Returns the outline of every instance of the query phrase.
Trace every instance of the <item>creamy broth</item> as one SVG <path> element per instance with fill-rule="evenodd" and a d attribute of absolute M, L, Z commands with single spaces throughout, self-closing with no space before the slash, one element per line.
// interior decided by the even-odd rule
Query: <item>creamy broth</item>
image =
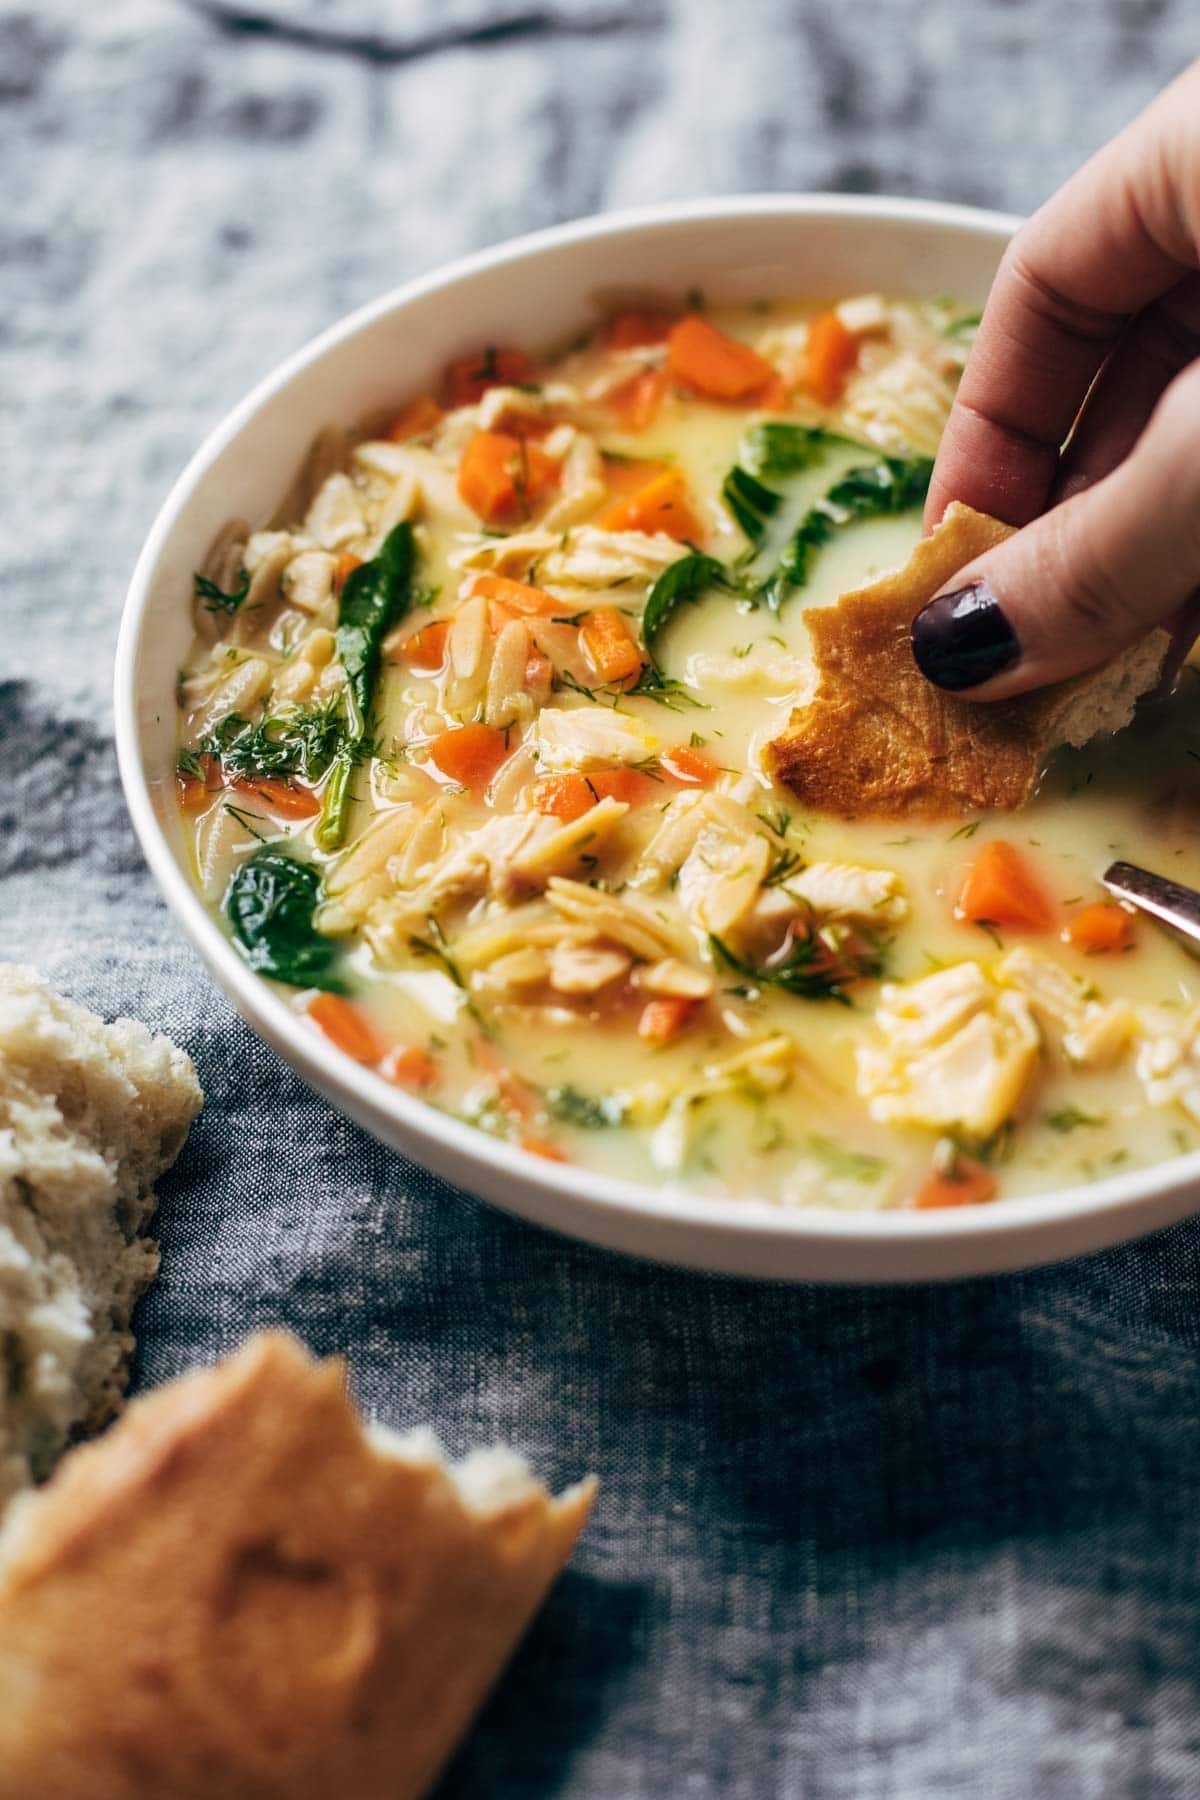
<path fill-rule="evenodd" d="M 910 472 L 935 452 L 971 328 L 953 306 L 886 303 L 867 295 L 831 309 L 790 303 L 705 315 L 722 339 L 695 347 L 697 379 L 668 321 L 618 322 L 540 363 L 489 353 L 449 373 L 449 394 L 406 404 L 393 425 L 320 443 L 276 530 L 229 529 L 212 553 L 196 591 L 197 640 L 181 679 L 181 792 L 200 890 L 261 968 L 263 913 L 279 900 L 244 875 L 271 844 L 302 861 L 310 960 L 287 965 L 298 1020 L 437 1106 L 542 1155 L 690 1191 L 851 1208 L 938 1204 L 1060 1187 L 1176 1155 L 1198 1140 L 1200 1061 L 1191 1063 L 1200 987 L 1192 961 L 1162 933 L 1121 916 L 1119 948 L 1095 955 L 1066 940 L 1115 855 L 1199 881 L 1200 741 L 1189 740 L 1190 681 L 1120 738 L 1056 759 L 1035 801 L 1018 815 L 930 822 L 847 820 L 805 812 L 763 772 L 762 748 L 781 732 L 811 679 L 805 613 L 905 560 L 920 534 L 920 507 L 853 519 L 834 503 L 806 571 L 772 607 L 762 590 L 801 522 L 846 474 L 891 458 Z M 1015 847 L 1050 909 L 1035 931 L 973 924 L 955 914 L 964 878 L 991 839 Z M 338 629 L 410 526 L 413 564 L 384 599 L 382 652 L 358 738 Z M 1017 1071 L 1005 1080 L 986 1058 L 964 1078 L 953 1030 L 905 1049 L 903 1017 L 936 1007 L 930 976 L 957 968 L 980 988 L 961 1019 Z M 647 646 L 643 613 L 666 573 L 699 548 L 729 572 L 679 604 Z M 825 431 L 805 468 L 764 467 L 762 426 Z M 737 464 L 776 496 L 748 539 L 722 489 Z M 699 386 L 739 380 L 720 360 L 726 338 L 761 357 L 759 385 L 718 401 Z M 498 434 L 520 447 L 515 462 L 463 477 L 481 439 Z M 802 949 L 813 958 L 806 991 L 786 991 L 774 978 Z M 940 1050 L 948 1040 L 965 1107 L 954 1117 Z M 823 373 L 813 348 L 824 330 L 842 364 Z M 641 670 L 608 678 L 600 651 Z M 666 475 L 666 501 L 645 496 Z"/>

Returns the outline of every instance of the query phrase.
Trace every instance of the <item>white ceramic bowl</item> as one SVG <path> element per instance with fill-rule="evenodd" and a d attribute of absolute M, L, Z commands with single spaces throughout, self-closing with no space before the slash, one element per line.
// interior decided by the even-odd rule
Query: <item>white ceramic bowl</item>
<path fill-rule="evenodd" d="M 278 503 L 313 432 L 325 422 L 350 423 L 426 384 L 442 363 L 487 341 L 550 342 L 592 316 L 595 300 L 609 290 L 643 286 L 677 295 L 698 287 L 713 302 L 747 300 L 762 295 L 886 290 L 923 297 L 947 292 L 981 304 L 1014 219 L 933 203 L 824 196 L 761 197 L 668 205 L 562 226 L 492 249 L 396 290 L 329 330 L 268 377 L 207 438 L 167 498 L 145 545 L 130 586 L 118 647 L 115 700 L 119 760 L 130 811 L 148 861 L 179 923 L 245 1019 L 321 1093 L 373 1134 L 451 1181 L 525 1218 L 600 1245 L 707 1270 L 792 1280 L 903 1281 L 1012 1269 L 1088 1251 L 1175 1221 L 1200 1206 L 1200 1153 L 1071 1191 L 928 1214 L 786 1210 L 765 1203 L 684 1198 L 531 1157 L 410 1098 L 300 1026 L 282 998 L 247 968 L 200 901 L 183 869 L 181 833 L 173 804 L 175 742 L 174 679 L 191 639 L 190 577 L 219 526 L 231 515 L 264 520 Z"/>

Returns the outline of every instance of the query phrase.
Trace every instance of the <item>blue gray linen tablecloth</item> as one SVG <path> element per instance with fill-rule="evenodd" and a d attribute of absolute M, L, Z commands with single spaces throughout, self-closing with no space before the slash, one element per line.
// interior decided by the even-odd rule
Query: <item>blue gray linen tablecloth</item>
<path fill-rule="evenodd" d="M 1027 210 L 1195 54 L 1197 14 L 1188 0 L 740 1 L 252 0 L 0 0 L 0 443 L 0 954 L 37 963 L 71 996 L 167 1029 L 195 1055 L 209 1103 L 161 1196 L 162 1274 L 141 1310 L 137 1385 L 153 1385 L 281 1320 L 320 1352 L 345 1351 L 362 1402 L 389 1422 L 436 1421 L 453 1451 L 505 1437 L 557 1484 L 594 1468 L 604 1487 L 577 1557 L 444 1787 L 444 1796 L 858 1800 L 1193 1800 L 1200 1791 L 1200 1431 L 1197 1420 L 1200 1230 L 1195 1225 L 1057 1270 L 951 1287 L 889 1292 L 755 1286 L 638 1266 L 510 1222 L 383 1150 L 315 1098 L 234 1016 L 170 923 L 132 841 L 110 743 L 109 667 L 124 581 L 161 496 L 205 430 L 286 350 L 395 281 L 519 230 L 599 208 L 688 193 L 806 187 L 927 194 Z"/>

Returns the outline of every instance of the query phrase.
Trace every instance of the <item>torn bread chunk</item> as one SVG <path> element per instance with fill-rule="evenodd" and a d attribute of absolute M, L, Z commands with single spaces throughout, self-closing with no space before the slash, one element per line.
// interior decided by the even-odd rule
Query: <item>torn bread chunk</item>
<path fill-rule="evenodd" d="M 0 1425 L 0 1508 L 21 1488 L 46 1476 L 74 1432 L 100 1427 L 120 1405 L 133 1343 L 129 1328 L 134 1305 L 156 1272 L 158 1251 L 144 1232 L 155 1205 L 153 1182 L 174 1160 L 203 1101 L 194 1067 L 184 1052 L 131 1019 L 107 1024 L 82 1007 L 53 994 L 34 969 L 0 964 Z"/>
<path fill-rule="evenodd" d="M 817 679 L 810 701 L 793 712 L 787 731 L 768 746 L 766 760 L 775 777 L 815 811 L 861 817 L 949 817 L 968 809 L 1016 809 L 1031 797 L 1048 754 L 1060 744 L 1079 745 L 1128 725 L 1137 699 L 1158 683 L 1170 644 L 1166 631 L 1156 629 L 1104 665 L 1071 680 L 1010 700 L 985 704 L 947 694 L 924 679 L 912 656 L 910 632 L 913 617 L 960 568 L 1012 534 L 1008 526 L 954 502 L 935 531 L 920 543 L 905 566 L 806 615 Z"/>
<path fill-rule="evenodd" d="M 136 1400 L 109 1435 L 69 1456 L 49 1485 L 13 1508 L 0 1551 L 0 1800 L 245 1800 L 270 1795 L 279 1800 L 413 1800 L 429 1791 L 571 1552 L 595 1495 L 590 1479 L 553 1499 L 509 1450 L 484 1451 L 448 1467 L 433 1436 L 365 1428 L 346 1396 L 340 1362 L 317 1363 L 285 1333 L 256 1336 L 234 1357 Z"/>

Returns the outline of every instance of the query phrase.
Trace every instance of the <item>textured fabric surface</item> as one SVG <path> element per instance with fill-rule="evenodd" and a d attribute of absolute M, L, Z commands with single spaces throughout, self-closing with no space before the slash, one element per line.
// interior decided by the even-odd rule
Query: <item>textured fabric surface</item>
<path fill-rule="evenodd" d="M 1191 1800 L 1199 1791 L 1200 1453 L 1197 1436 L 1199 1231 L 1193 1226 L 1052 1272 L 907 1293 L 760 1287 L 639 1267 L 519 1225 L 444 1187 L 332 1114 L 236 1020 L 169 923 L 126 824 L 110 743 L 109 666 L 124 581 L 162 494 L 204 431 L 281 355 L 385 285 L 515 231 L 606 206 L 701 191 L 804 187 L 910 192 L 1029 209 L 1194 53 L 1195 9 L 1183 0 L 887 0 L 856 8 L 803 0 L 570 0 L 531 6 L 367 0 L 0 2 L 0 443 L 0 945 L 106 1015 L 126 1010 L 175 1035 L 196 1057 L 210 1099 L 182 1162 L 162 1188 L 163 1273 L 140 1313 L 139 1384 L 151 1385 L 233 1346 L 251 1327 L 284 1321 L 318 1351 L 346 1351 L 358 1395 L 386 1421 L 436 1421 L 453 1450 L 503 1436 L 556 1483 L 595 1468 L 604 1488 L 581 1550 L 449 1779 L 443 1796 L 850 1800 Z"/>

